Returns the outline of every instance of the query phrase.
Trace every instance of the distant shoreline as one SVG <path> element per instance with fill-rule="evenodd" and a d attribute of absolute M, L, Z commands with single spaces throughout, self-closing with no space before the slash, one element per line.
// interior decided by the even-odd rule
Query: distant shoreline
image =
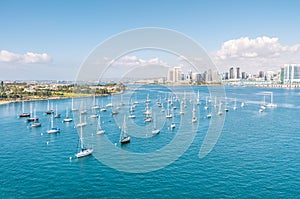
<path fill-rule="evenodd" d="M 15 100 L 10 99 L 8 100 L 0 100 L 0 106 L 12 103 L 16 103 L 24 101 L 35 101 L 52 100 L 68 99 L 75 98 L 83 98 L 92 97 L 95 95 L 87 94 L 89 95 L 85 95 L 69 96 L 61 96 L 45 98 L 46 97 L 36 98 L 24 98 L 23 100 L 19 99 Z M 122 90 L 121 92 L 119 92 L 108 94 L 96 95 L 96 97 L 104 97 L 112 95 L 124 93 L 123 92 Z"/>

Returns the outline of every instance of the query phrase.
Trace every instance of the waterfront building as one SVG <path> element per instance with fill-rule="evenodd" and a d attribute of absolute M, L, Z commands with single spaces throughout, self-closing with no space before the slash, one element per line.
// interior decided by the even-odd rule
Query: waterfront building
<path fill-rule="evenodd" d="M 300 64 L 285 64 L 284 67 L 283 75 L 284 79 L 284 83 L 287 84 L 300 83 Z"/>
<path fill-rule="evenodd" d="M 232 66 L 229 71 L 229 79 L 234 79 L 235 78 L 234 75 L 234 68 Z"/>
<path fill-rule="evenodd" d="M 238 66 L 236 69 L 236 79 L 240 79 L 240 68 Z"/>

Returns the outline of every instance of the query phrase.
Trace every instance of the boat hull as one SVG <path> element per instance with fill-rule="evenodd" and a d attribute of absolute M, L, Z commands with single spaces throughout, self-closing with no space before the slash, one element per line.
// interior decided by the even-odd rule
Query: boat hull
<path fill-rule="evenodd" d="M 126 137 L 120 140 L 121 145 L 122 144 L 125 144 L 130 142 L 130 137 L 128 137 L 130 136 Z"/>
<path fill-rule="evenodd" d="M 91 155 L 93 153 L 93 149 L 91 148 L 86 148 L 88 149 L 83 149 L 78 153 L 74 155 L 78 158 L 80 158 L 85 157 Z"/>

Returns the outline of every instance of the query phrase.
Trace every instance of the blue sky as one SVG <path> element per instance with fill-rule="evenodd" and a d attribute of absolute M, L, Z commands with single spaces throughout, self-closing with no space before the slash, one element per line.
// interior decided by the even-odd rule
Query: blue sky
<path fill-rule="evenodd" d="M 234 40 L 230 45 L 238 43 L 238 46 L 245 42 L 254 43 L 258 37 L 267 37 L 263 43 L 274 42 L 274 46 L 281 48 L 272 53 L 280 56 L 273 60 L 263 60 L 267 67 L 277 67 L 288 61 L 287 56 L 293 61 L 297 61 L 297 57 L 293 57 L 298 51 L 300 22 L 299 11 L 300 3 L 296 1 L 232 1 L 228 0 L 200 1 L 111 1 L 102 0 L 94 1 L 72 0 L 52 1 L 24 0 L 0 0 L 0 51 L 3 51 L 0 55 L 0 79 L 74 79 L 80 65 L 91 50 L 101 42 L 111 36 L 126 30 L 143 27 L 156 27 L 169 28 L 183 33 L 192 38 L 204 47 L 213 58 L 217 54 L 216 64 L 221 68 L 226 68 L 233 64 L 238 65 L 248 71 L 259 70 L 261 59 L 254 60 L 251 56 L 251 66 L 237 60 L 236 56 L 243 56 L 249 59 L 249 55 L 261 58 L 260 53 L 263 49 L 257 51 L 245 52 L 254 46 L 245 49 L 239 47 L 243 53 L 236 53 L 234 58 L 224 54 L 228 48 L 222 49 L 224 42 Z M 10 58 L 6 60 L 7 52 L 11 53 Z M 278 41 L 267 39 L 276 37 Z M 250 40 L 237 40 L 246 37 Z M 12 55 L 19 55 L 12 59 Z M 43 52 L 46 56 L 40 56 Z M 285 49 L 290 46 L 290 50 Z M 293 50 L 293 55 L 289 54 Z M 29 52 L 34 54 L 25 54 Z"/>

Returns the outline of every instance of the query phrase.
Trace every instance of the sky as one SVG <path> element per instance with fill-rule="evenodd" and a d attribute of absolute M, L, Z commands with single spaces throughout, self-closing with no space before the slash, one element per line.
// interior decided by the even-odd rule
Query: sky
<path fill-rule="evenodd" d="M 150 1 L 130 0 L 46 0 L 42 1 L 34 0 L 0 0 L 0 79 L 5 80 L 47 79 L 56 80 L 74 80 L 79 70 L 80 66 L 97 45 L 114 35 L 131 29 L 147 27 L 157 27 L 175 30 L 191 38 L 204 48 L 220 71 L 226 71 L 231 66 L 239 66 L 243 71 L 256 73 L 260 70 L 279 70 L 283 64 L 294 63 L 300 63 L 300 33 L 299 1 L 283 0 L 274 1 L 264 0 L 241 1 L 237 0 L 178 1 L 154 0 Z M 140 57 L 139 59 L 154 59 L 156 57 Z"/>

